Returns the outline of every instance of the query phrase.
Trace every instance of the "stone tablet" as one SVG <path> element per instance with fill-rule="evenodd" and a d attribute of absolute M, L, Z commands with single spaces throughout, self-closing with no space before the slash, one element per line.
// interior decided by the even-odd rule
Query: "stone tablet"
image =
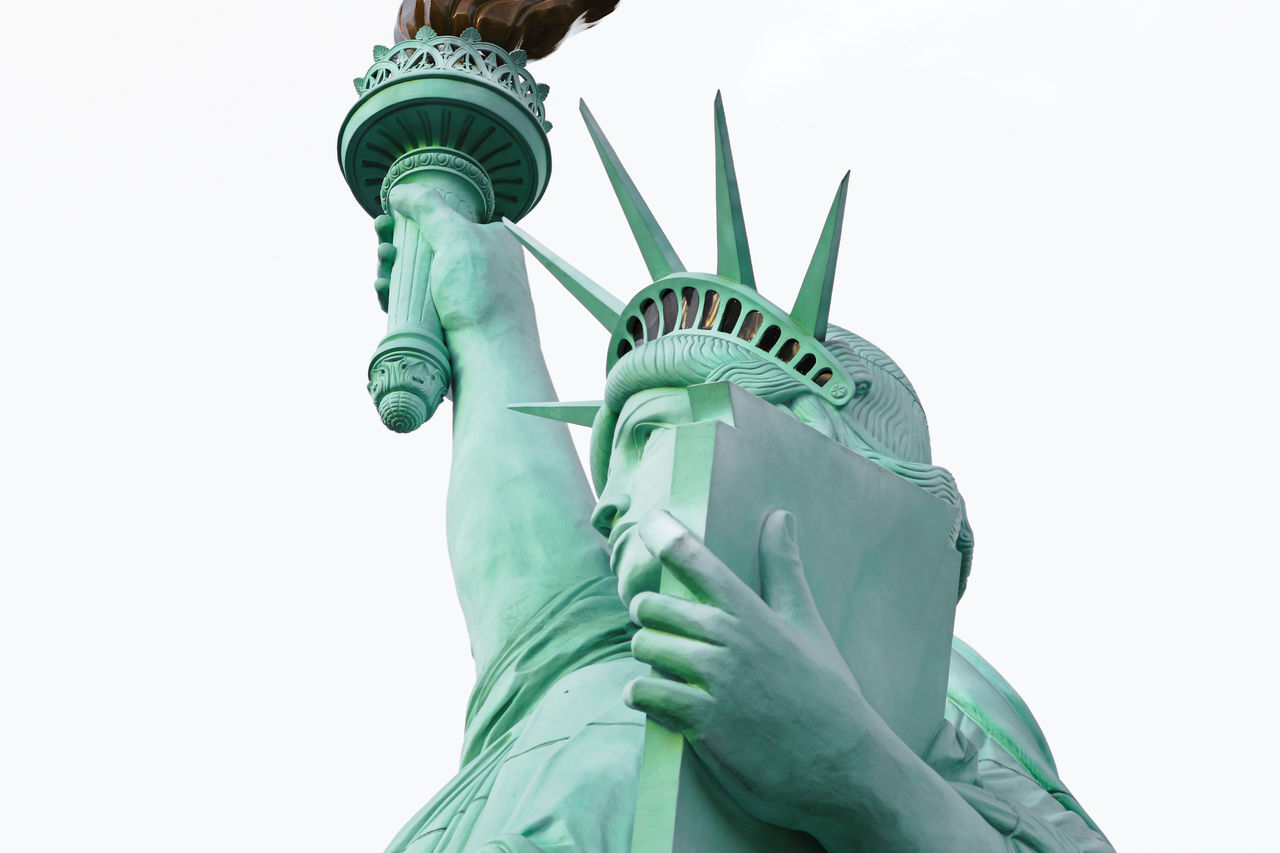
<path fill-rule="evenodd" d="M 676 427 L 670 501 L 673 514 L 700 536 L 749 586 L 759 591 L 757 543 L 765 516 L 783 508 L 795 514 L 806 575 L 821 614 L 869 702 L 904 742 L 919 755 L 927 748 L 943 716 L 961 556 L 954 547 L 958 510 L 729 382 L 688 388 L 695 423 Z M 759 822 L 738 810 L 706 772 L 682 736 L 650 720 L 647 729 L 633 844 L 633 853 L 658 853 L 717 850 L 800 851 L 821 849 L 811 837 Z M 692 597 L 674 577 L 664 571 L 662 593 Z"/>

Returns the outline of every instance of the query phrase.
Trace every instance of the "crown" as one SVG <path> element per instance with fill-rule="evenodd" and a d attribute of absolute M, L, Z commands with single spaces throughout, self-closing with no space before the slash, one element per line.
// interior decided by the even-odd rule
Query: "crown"
<path fill-rule="evenodd" d="M 716 194 L 718 258 L 716 274 L 688 273 L 585 103 L 580 103 L 581 112 L 653 281 L 625 304 L 508 220 L 505 226 L 611 334 L 605 370 L 645 346 L 670 335 L 711 336 L 751 350 L 793 372 L 814 394 L 841 408 L 855 396 L 853 381 L 824 343 L 849 179 L 848 173 L 840 183 L 793 308 L 786 313 L 757 292 L 722 99 L 718 92 L 714 104 L 716 155 Z M 590 427 L 602 402 L 529 403 L 510 406 L 516 411 Z"/>
<path fill-rule="evenodd" d="M 363 77 L 353 79 L 358 96 L 363 97 L 379 87 L 398 79 L 425 74 L 456 73 L 480 78 L 508 92 L 524 105 L 540 123 L 544 131 L 551 130 L 551 124 L 546 121 L 543 103 L 549 92 L 549 86 L 537 83 L 525 68 L 528 58 L 524 50 L 507 51 L 496 45 L 482 41 L 481 33 L 474 27 L 466 29 L 460 36 L 439 35 L 429 27 L 421 27 L 415 36 L 392 47 L 376 46 L 373 51 L 374 63 Z"/>

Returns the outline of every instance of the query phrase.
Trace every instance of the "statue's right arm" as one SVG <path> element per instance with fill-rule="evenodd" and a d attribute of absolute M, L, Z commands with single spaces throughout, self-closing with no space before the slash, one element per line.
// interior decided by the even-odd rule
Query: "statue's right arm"
<path fill-rule="evenodd" d="M 450 558 L 479 673 L 527 617 L 550 598 L 576 582 L 609 575 L 607 544 L 589 522 L 594 498 L 565 425 L 511 411 L 508 404 L 557 399 L 541 349 L 521 247 L 500 224 L 477 226 L 454 214 L 437 194 L 429 192 L 392 196 L 397 210 L 414 218 L 435 250 L 430 275 L 432 291 L 445 331 L 453 368 L 453 450 L 447 502 L 447 532 Z"/>

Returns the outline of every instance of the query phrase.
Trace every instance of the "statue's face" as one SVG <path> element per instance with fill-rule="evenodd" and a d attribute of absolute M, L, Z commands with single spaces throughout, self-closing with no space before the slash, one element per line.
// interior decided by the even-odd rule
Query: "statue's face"
<path fill-rule="evenodd" d="M 627 603 L 639 592 L 658 589 L 661 567 L 640 539 L 635 525 L 654 509 L 669 509 L 674 462 L 675 426 L 694 422 L 686 390 L 667 388 L 639 392 L 630 397 L 620 413 L 613 437 L 607 482 L 592 517 L 593 525 L 610 540 L 611 568 L 618 579 L 621 598 Z"/>

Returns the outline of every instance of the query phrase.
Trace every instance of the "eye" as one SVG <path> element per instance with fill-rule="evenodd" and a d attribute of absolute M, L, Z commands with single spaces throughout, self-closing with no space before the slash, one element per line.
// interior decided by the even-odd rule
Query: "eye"
<path fill-rule="evenodd" d="M 631 433 L 634 452 L 638 455 L 642 453 L 650 437 L 660 429 L 668 425 L 660 422 L 642 422 L 633 427 Z"/>

